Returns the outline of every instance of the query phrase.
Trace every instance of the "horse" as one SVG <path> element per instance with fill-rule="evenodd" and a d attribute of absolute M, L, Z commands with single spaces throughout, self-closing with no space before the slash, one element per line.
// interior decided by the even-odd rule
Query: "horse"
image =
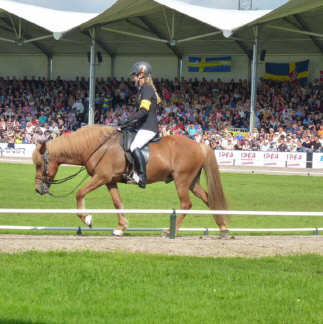
<path fill-rule="evenodd" d="M 76 193 L 77 209 L 85 209 L 85 195 L 105 184 L 112 198 L 116 210 L 123 209 L 122 202 L 118 188 L 118 183 L 124 182 L 124 174 L 127 167 L 127 163 L 124 150 L 120 143 L 121 131 L 117 127 L 97 125 L 92 125 L 83 127 L 72 133 L 60 136 L 46 143 L 38 144 L 33 152 L 32 159 L 36 168 L 35 185 L 35 191 L 41 195 L 49 193 L 49 186 L 59 180 L 54 179 L 60 165 L 65 164 L 84 166 L 91 179 Z M 199 198 L 212 210 L 224 210 L 228 208 L 221 182 L 219 169 L 213 149 L 208 145 L 196 142 L 182 135 L 163 136 L 159 143 L 149 144 L 149 160 L 146 167 L 148 185 L 160 181 L 167 183 L 174 181 L 182 210 L 189 210 L 192 206 L 189 191 Z M 128 227 L 128 221 L 123 213 L 118 213 L 118 224 L 112 234 L 116 236 L 122 236 Z M 228 232 L 226 227 L 230 220 L 230 216 L 215 214 L 214 218 L 220 230 L 221 236 L 227 236 Z M 78 216 L 86 226 L 93 227 L 93 216 L 79 211 Z M 200 184 L 201 169 L 205 170 L 208 187 L 207 193 Z M 175 231 L 177 232 L 186 214 L 180 214 L 177 218 Z M 163 234 L 168 235 L 170 229 L 166 229 Z"/>

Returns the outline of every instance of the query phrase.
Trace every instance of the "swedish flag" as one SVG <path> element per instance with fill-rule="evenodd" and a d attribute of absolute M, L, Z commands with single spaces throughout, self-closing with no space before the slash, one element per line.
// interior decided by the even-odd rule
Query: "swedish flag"
<path fill-rule="evenodd" d="M 265 72 L 265 79 L 270 80 L 286 81 L 290 82 L 290 75 L 293 71 L 297 70 L 297 75 L 299 83 L 307 84 L 308 80 L 309 66 L 309 60 L 305 60 L 305 61 L 289 63 L 266 63 Z"/>
<path fill-rule="evenodd" d="M 230 72 L 231 70 L 231 56 L 227 57 L 213 58 L 189 57 L 188 67 L 188 71 L 191 72 Z"/>

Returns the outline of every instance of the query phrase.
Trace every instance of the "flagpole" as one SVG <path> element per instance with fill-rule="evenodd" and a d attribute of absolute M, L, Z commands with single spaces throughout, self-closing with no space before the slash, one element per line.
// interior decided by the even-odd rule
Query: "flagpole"
<path fill-rule="evenodd" d="M 258 25 L 254 27 L 255 41 L 253 47 L 253 58 L 252 65 L 251 86 L 251 97 L 250 118 L 250 122 L 249 131 L 251 132 L 254 127 L 255 123 L 256 102 L 256 98 L 257 92 L 256 94 L 257 76 L 257 67 L 258 53 L 257 55 L 258 47 L 259 29 Z"/>

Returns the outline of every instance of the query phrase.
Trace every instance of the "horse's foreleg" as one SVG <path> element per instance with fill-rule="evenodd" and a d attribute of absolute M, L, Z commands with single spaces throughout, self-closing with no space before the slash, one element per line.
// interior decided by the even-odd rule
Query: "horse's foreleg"
<path fill-rule="evenodd" d="M 123 209 L 123 207 L 120 195 L 117 184 L 106 184 L 107 187 L 112 198 L 114 205 L 116 209 Z M 124 232 L 128 227 L 128 222 L 124 214 L 120 213 L 118 213 L 118 224 L 116 228 L 113 232 L 113 235 L 118 236 L 122 236 Z"/>
<path fill-rule="evenodd" d="M 206 192 L 200 184 L 198 180 L 190 189 L 194 195 L 198 198 L 199 198 L 209 207 L 208 193 Z M 227 236 L 229 232 L 226 227 L 226 224 L 222 216 L 215 214 L 214 217 L 217 224 L 219 226 L 221 237 L 223 237 Z"/>
<path fill-rule="evenodd" d="M 101 186 L 102 182 L 97 180 L 95 176 L 87 183 L 87 184 L 78 191 L 76 195 L 77 203 L 77 209 L 85 209 L 85 203 L 84 201 L 85 195 Z M 77 213 L 78 217 L 87 225 L 91 228 L 92 228 L 93 223 L 93 219 L 91 215 L 84 213 Z"/>

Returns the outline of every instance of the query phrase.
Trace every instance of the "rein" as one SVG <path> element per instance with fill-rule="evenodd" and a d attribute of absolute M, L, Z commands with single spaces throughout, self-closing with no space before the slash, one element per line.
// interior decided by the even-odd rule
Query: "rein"
<path fill-rule="evenodd" d="M 45 183 L 50 185 L 53 184 L 60 184 L 72 179 L 78 175 L 80 173 L 85 170 L 85 166 L 86 164 L 93 155 L 105 144 L 113 137 L 117 134 L 118 130 L 119 129 L 116 129 L 107 137 L 105 139 L 90 155 L 84 163 L 84 164 L 80 169 L 79 171 L 74 174 L 64 178 L 56 180 L 54 179 L 48 179 L 48 172 L 49 154 L 47 150 L 43 155 L 45 163 L 44 168 L 44 176 L 40 177 L 34 177 L 41 180 Z M 55 198 L 65 198 L 69 196 L 85 181 L 88 176 L 89 178 L 89 174 L 86 174 L 84 178 L 81 181 L 72 191 L 67 194 L 61 195 L 57 195 L 53 194 L 47 189 L 47 193 L 51 196 Z M 94 171 L 103 158 L 106 153 L 110 147 L 114 142 L 113 140 L 107 147 L 95 165 L 91 172 L 95 172 Z"/>

